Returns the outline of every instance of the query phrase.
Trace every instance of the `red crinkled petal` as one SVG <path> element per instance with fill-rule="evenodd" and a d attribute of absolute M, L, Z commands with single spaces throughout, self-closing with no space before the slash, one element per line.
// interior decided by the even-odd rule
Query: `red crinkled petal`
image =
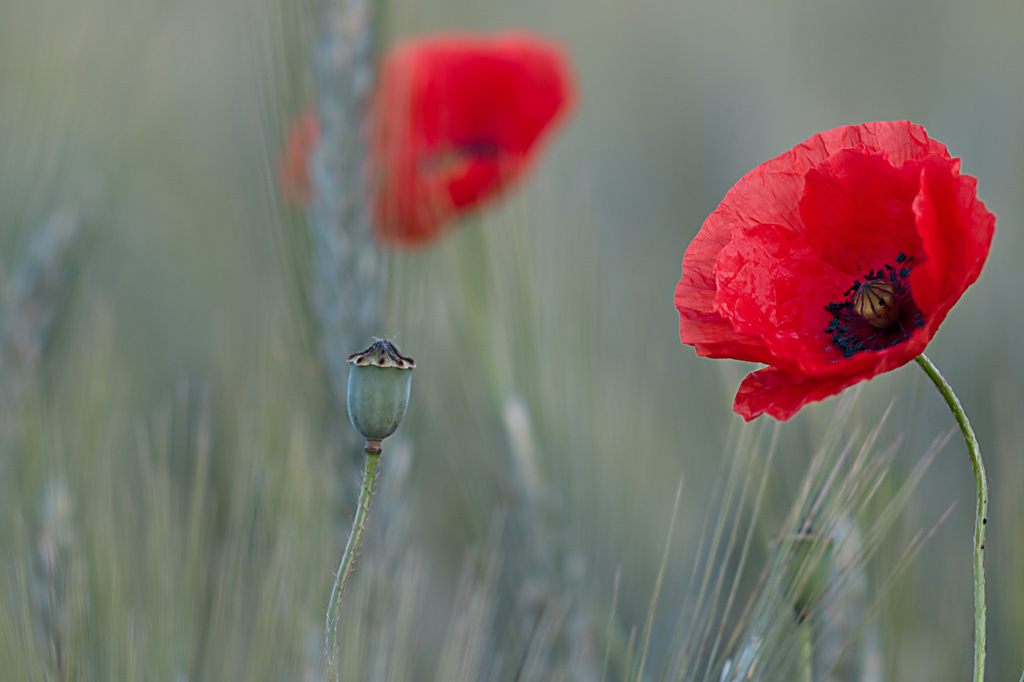
<path fill-rule="evenodd" d="M 739 332 L 760 337 L 771 355 L 770 364 L 795 370 L 799 361 L 812 355 L 830 363 L 836 360 L 836 351 L 824 342 L 822 331 L 830 317 L 824 307 L 832 293 L 849 287 L 849 278 L 823 261 L 809 246 L 798 230 L 778 225 L 763 224 L 737 230 L 731 242 L 720 252 L 716 265 L 717 294 L 713 306 Z"/>
<path fill-rule="evenodd" d="M 976 179 L 958 174 L 959 163 L 951 171 L 933 164 L 924 165 L 920 170 L 919 191 L 913 204 L 917 228 L 929 259 L 911 273 L 911 283 L 914 299 L 922 311 L 941 321 L 966 289 L 979 276 L 988 254 L 995 227 L 995 218 L 976 197 Z"/>
<path fill-rule="evenodd" d="M 713 273 L 717 256 L 722 246 L 701 238 L 702 231 L 684 254 L 683 274 L 675 293 L 675 304 L 680 316 L 680 335 L 683 343 L 693 345 L 698 355 L 716 358 L 734 358 L 756 362 L 768 362 L 772 357 L 759 337 L 738 332 L 729 321 L 714 310 L 716 286 Z"/>
<path fill-rule="evenodd" d="M 807 240 L 822 259 L 852 278 L 886 263 L 892 263 L 897 254 L 918 255 L 921 251 L 921 240 L 916 231 L 911 205 L 917 190 L 918 176 L 916 169 L 894 167 L 881 153 L 868 154 L 860 150 L 844 150 L 834 155 L 807 173 L 800 209 Z"/>
<path fill-rule="evenodd" d="M 797 226 L 802 224 L 799 207 L 805 188 L 805 176 L 834 155 L 850 150 L 859 150 L 862 155 L 878 154 L 896 168 L 911 160 L 921 160 L 933 154 L 949 156 L 945 146 L 928 138 L 923 128 L 906 121 L 868 123 L 855 126 L 845 126 L 818 134 L 783 154 L 762 164 L 745 175 L 728 192 L 718 208 L 705 222 L 698 237 L 704 236 L 708 243 L 727 244 L 732 231 L 742 226 L 763 223 Z"/>
<path fill-rule="evenodd" d="M 768 363 L 773 359 L 770 353 L 758 340 L 736 333 L 728 321 L 716 315 L 689 320 L 683 319 L 680 326 L 682 336 L 692 339 L 688 343 L 694 346 L 697 354 L 703 357 L 718 358 L 728 358 L 761 363 Z"/>
<path fill-rule="evenodd" d="M 929 138 L 924 128 L 908 121 L 880 121 L 851 126 L 842 126 L 816 135 L 795 148 L 808 157 L 805 161 L 805 169 L 818 165 L 825 159 L 843 150 L 862 149 L 865 153 L 881 153 L 891 164 L 898 167 L 910 161 L 921 160 L 931 155 L 950 157 L 945 145 Z"/>
<path fill-rule="evenodd" d="M 383 65 L 374 107 L 373 162 L 379 183 L 376 204 L 377 235 L 387 241 L 409 245 L 429 239 L 456 215 L 496 196 L 525 172 L 539 141 L 555 120 L 569 109 L 574 96 L 566 58 L 558 45 L 525 34 L 508 33 L 490 37 L 446 35 L 406 43 L 390 54 Z"/>
<path fill-rule="evenodd" d="M 781 421 L 787 420 L 798 412 L 804 405 L 825 399 L 863 380 L 862 376 L 848 376 L 812 377 L 796 375 L 774 368 L 767 368 L 749 374 L 741 384 L 734 401 L 733 410 L 747 421 L 766 413 Z"/>

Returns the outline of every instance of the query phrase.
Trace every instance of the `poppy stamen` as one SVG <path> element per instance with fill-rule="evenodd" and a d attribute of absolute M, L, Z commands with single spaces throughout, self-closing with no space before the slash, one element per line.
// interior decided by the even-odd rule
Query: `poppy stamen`
<path fill-rule="evenodd" d="M 870 271 L 853 281 L 852 286 L 842 293 L 842 301 L 828 303 L 825 308 L 832 317 L 828 327 L 823 330 L 830 338 L 831 344 L 841 352 L 844 357 L 850 357 L 862 351 L 875 351 L 884 349 L 907 341 L 914 330 L 924 325 L 924 318 L 910 295 L 909 278 L 913 257 L 900 253 L 894 260 L 901 268 L 897 269 L 889 263 Z"/>

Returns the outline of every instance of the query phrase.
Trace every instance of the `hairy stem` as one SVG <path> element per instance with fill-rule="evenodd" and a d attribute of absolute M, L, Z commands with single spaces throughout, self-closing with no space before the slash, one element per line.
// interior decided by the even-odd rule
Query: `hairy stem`
<path fill-rule="evenodd" d="M 353 566 L 365 527 L 374 490 L 381 450 L 381 441 L 368 441 L 364 449 L 365 464 L 360 495 L 352 527 L 336 577 L 327 613 L 325 633 L 325 643 L 331 680 L 338 680 L 339 646 L 337 632 L 343 593 Z"/>
<path fill-rule="evenodd" d="M 987 522 L 988 492 L 985 468 L 981 457 L 980 448 L 970 423 L 958 399 L 949 385 L 935 366 L 925 355 L 921 354 L 915 359 L 935 384 L 950 408 L 961 430 L 968 449 L 976 482 L 977 498 L 974 544 L 975 653 L 973 682 L 983 682 L 985 675 L 986 649 L 986 602 L 984 564 L 985 534 Z"/>

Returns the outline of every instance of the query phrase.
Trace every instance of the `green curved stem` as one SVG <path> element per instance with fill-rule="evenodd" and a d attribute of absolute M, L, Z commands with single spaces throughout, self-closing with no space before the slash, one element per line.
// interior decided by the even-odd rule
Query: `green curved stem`
<path fill-rule="evenodd" d="M 984 564 L 985 534 L 987 522 L 988 490 L 985 470 L 977 440 L 969 420 L 954 392 L 935 366 L 925 355 L 921 354 L 915 359 L 932 380 L 948 404 L 959 425 L 968 448 L 976 482 L 977 496 L 976 518 L 974 538 L 975 632 L 974 682 L 983 682 L 985 675 L 986 649 L 986 602 Z"/>
<path fill-rule="evenodd" d="M 336 576 L 327 613 L 325 635 L 325 642 L 329 671 L 331 680 L 338 680 L 338 659 L 340 653 L 337 632 L 343 593 L 357 553 L 368 515 L 373 493 L 381 451 L 380 441 L 367 441 L 364 451 L 365 457 L 365 464 L 361 489 L 353 525 Z"/>

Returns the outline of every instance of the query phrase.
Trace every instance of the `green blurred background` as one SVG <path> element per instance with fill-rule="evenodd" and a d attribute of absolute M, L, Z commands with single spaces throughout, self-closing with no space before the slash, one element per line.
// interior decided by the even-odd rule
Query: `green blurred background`
<path fill-rule="evenodd" d="M 810 1 L 528 0 L 519 1 L 393 0 L 387 7 L 384 43 L 427 32 L 528 28 L 562 41 L 573 60 L 579 91 L 578 109 L 552 138 L 533 177 L 424 252 L 386 254 L 386 333 L 419 362 L 404 439 L 412 453 L 400 498 L 414 510 L 399 547 L 417 547 L 421 599 L 404 678 L 421 680 L 438 663 L 431 623 L 445 623 L 466 553 L 487 544 L 508 483 L 502 480 L 509 405 L 525 404 L 531 414 L 548 519 L 591 593 L 610 602 L 616 570 L 622 571 L 617 616 L 626 631 L 646 620 L 680 475 L 685 490 L 654 627 L 652 680 L 669 653 L 699 535 L 729 441 L 741 422 L 729 408 L 746 365 L 698 358 L 679 343 L 672 297 L 685 247 L 731 185 L 748 170 L 823 129 L 871 120 L 911 119 L 949 147 L 998 219 L 993 251 L 982 277 L 952 312 L 929 350 L 974 420 L 993 482 L 989 531 L 990 679 L 1017 679 L 1024 664 L 1024 359 L 1019 257 L 1024 243 L 1024 4 L 1012 0 Z M 0 464 L 4 565 L 3 679 L 48 678 L 28 596 L 54 480 L 69 491 L 80 580 L 85 594 L 73 643 L 85 679 L 234 679 L 263 675 L 216 658 L 259 656 L 270 679 L 289 679 L 304 664 L 288 652 L 312 649 L 355 492 L 355 455 L 337 453 L 338 432 L 310 339 L 314 333 L 297 294 L 305 217 L 279 200 L 275 166 L 288 122 L 315 98 L 311 55 L 320 30 L 314 4 L 261 0 L 0 1 L 0 247 L 6 267 L 56 208 L 71 207 L 88 229 L 71 295 L 33 384 L 9 410 Z M 881 599 L 885 680 L 965 679 L 970 670 L 972 481 L 964 446 L 954 438 L 925 477 L 880 556 L 876 590 L 914 534 L 932 528 L 953 501 L 955 509 Z M 848 430 L 873 428 L 893 401 L 884 439 L 901 439 L 894 467 L 899 481 L 952 419 L 922 373 L 910 365 L 873 381 L 861 391 Z M 836 403 L 808 408 L 782 428 L 762 537 L 772 537 Z M 278 557 L 282 563 L 253 569 L 232 553 L 242 528 L 251 557 Z M 386 494 L 365 542 L 388 547 Z M 287 597 L 259 592 L 287 580 Z M 238 578 L 210 582 L 207 571 Z M 258 643 L 279 642 L 280 656 Z"/>

